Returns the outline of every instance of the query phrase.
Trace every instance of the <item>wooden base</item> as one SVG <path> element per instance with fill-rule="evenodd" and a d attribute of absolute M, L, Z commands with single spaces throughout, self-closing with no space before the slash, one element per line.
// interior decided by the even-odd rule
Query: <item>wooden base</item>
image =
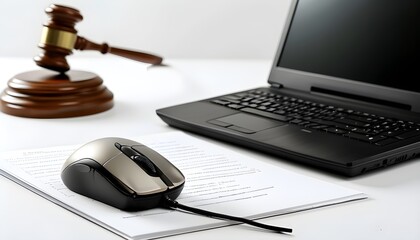
<path fill-rule="evenodd" d="M 8 87 L 4 90 L 0 96 L 0 110 L 5 113 L 16 116 L 34 118 L 60 118 L 73 117 L 93 114 L 105 111 L 113 107 L 113 95 L 103 84 L 103 80 L 96 74 L 89 72 L 72 70 L 62 74 L 47 70 L 36 70 L 18 74 L 8 81 Z"/>

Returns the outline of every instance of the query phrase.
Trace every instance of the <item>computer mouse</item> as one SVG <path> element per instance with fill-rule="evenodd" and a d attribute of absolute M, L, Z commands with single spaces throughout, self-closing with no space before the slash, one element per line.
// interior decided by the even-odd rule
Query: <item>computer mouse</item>
<path fill-rule="evenodd" d="M 61 177 L 64 184 L 71 190 L 75 192 L 125 211 L 137 211 L 160 207 L 165 198 L 176 199 L 180 194 L 184 186 L 185 178 L 181 171 L 164 157 L 152 149 L 140 143 L 128 139 L 111 137 L 98 139 L 88 143 L 82 146 L 72 153 L 64 163 L 61 172 Z"/>

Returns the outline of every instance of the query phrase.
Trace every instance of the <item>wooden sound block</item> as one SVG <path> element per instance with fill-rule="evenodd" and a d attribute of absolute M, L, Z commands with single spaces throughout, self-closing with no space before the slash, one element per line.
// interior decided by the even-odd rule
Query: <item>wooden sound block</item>
<path fill-rule="evenodd" d="M 113 94 L 103 84 L 103 80 L 96 74 L 89 72 L 71 70 L 65 73 L 59 73 L 48 70 L 36 70 L 18 74 L 8 81 L 8 86 L 2 93 L 0 97 L 1 99 L 0 110 L 5 113 L 16 116 L 34 118 L 60 118 L 73 117 L 93 114 L 105 111 L 113 107 Z"/>

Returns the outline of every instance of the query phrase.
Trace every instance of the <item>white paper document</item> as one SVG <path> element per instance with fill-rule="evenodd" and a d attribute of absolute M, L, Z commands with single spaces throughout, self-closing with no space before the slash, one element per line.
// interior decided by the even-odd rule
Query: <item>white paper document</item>
<path fill-rule="evenodd" d="M 152 148 L 165 157 L 181 170 L 186 178 L 184 190 L 176 200 L 185 205 L 226 214 L 253 219 L 289 213 L 334 204 L 366 198 L 366 195 L 360 192 L 294 173 L 243 155 L 193 137 L 182 132 L 172 132 L 140 137 L 132 139 Z M 219 220 L 175 210 L 157 209 L 135 212 L 125 212 L 75 193 L 66 188 L 60 179 L 61 168 L 65 160 L 78 146 L 64 146 L 58 147 L 0 153 L 0 169 L 1 174 L 57 204 L 95 223 L 128 239 L 147 239 L 218 227 L 237 223 Z M 285 221 L 282 225 L 293 228 Z"/>

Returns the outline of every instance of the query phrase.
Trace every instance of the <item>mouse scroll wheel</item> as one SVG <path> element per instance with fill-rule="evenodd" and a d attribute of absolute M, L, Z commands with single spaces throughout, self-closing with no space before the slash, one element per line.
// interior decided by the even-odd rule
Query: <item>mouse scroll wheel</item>
<path fill-rule="evenodd" d="M 125 145 L 122 145 L 117 142 L 116 141 L 115 145 L 118 149 L 122 151 L 124 154 L 130 158 L 145 171 L 145 172 L 151 176 L 157 177 L 160 175 L 159 174 L 156 168 L 152 162 L 145 156 L 141 154 L 129 146 Z"/>
<path fill-rule="evenodd" d="M 135 155 L 131 156 L 132 160 L 133 160 L 147 173 L 151 176 L 155 176 L 155 177 L 159 176 L 157 171 L 153 163 L 146 157 L 142 155 L 138 154 L 139 155 Z"/>

